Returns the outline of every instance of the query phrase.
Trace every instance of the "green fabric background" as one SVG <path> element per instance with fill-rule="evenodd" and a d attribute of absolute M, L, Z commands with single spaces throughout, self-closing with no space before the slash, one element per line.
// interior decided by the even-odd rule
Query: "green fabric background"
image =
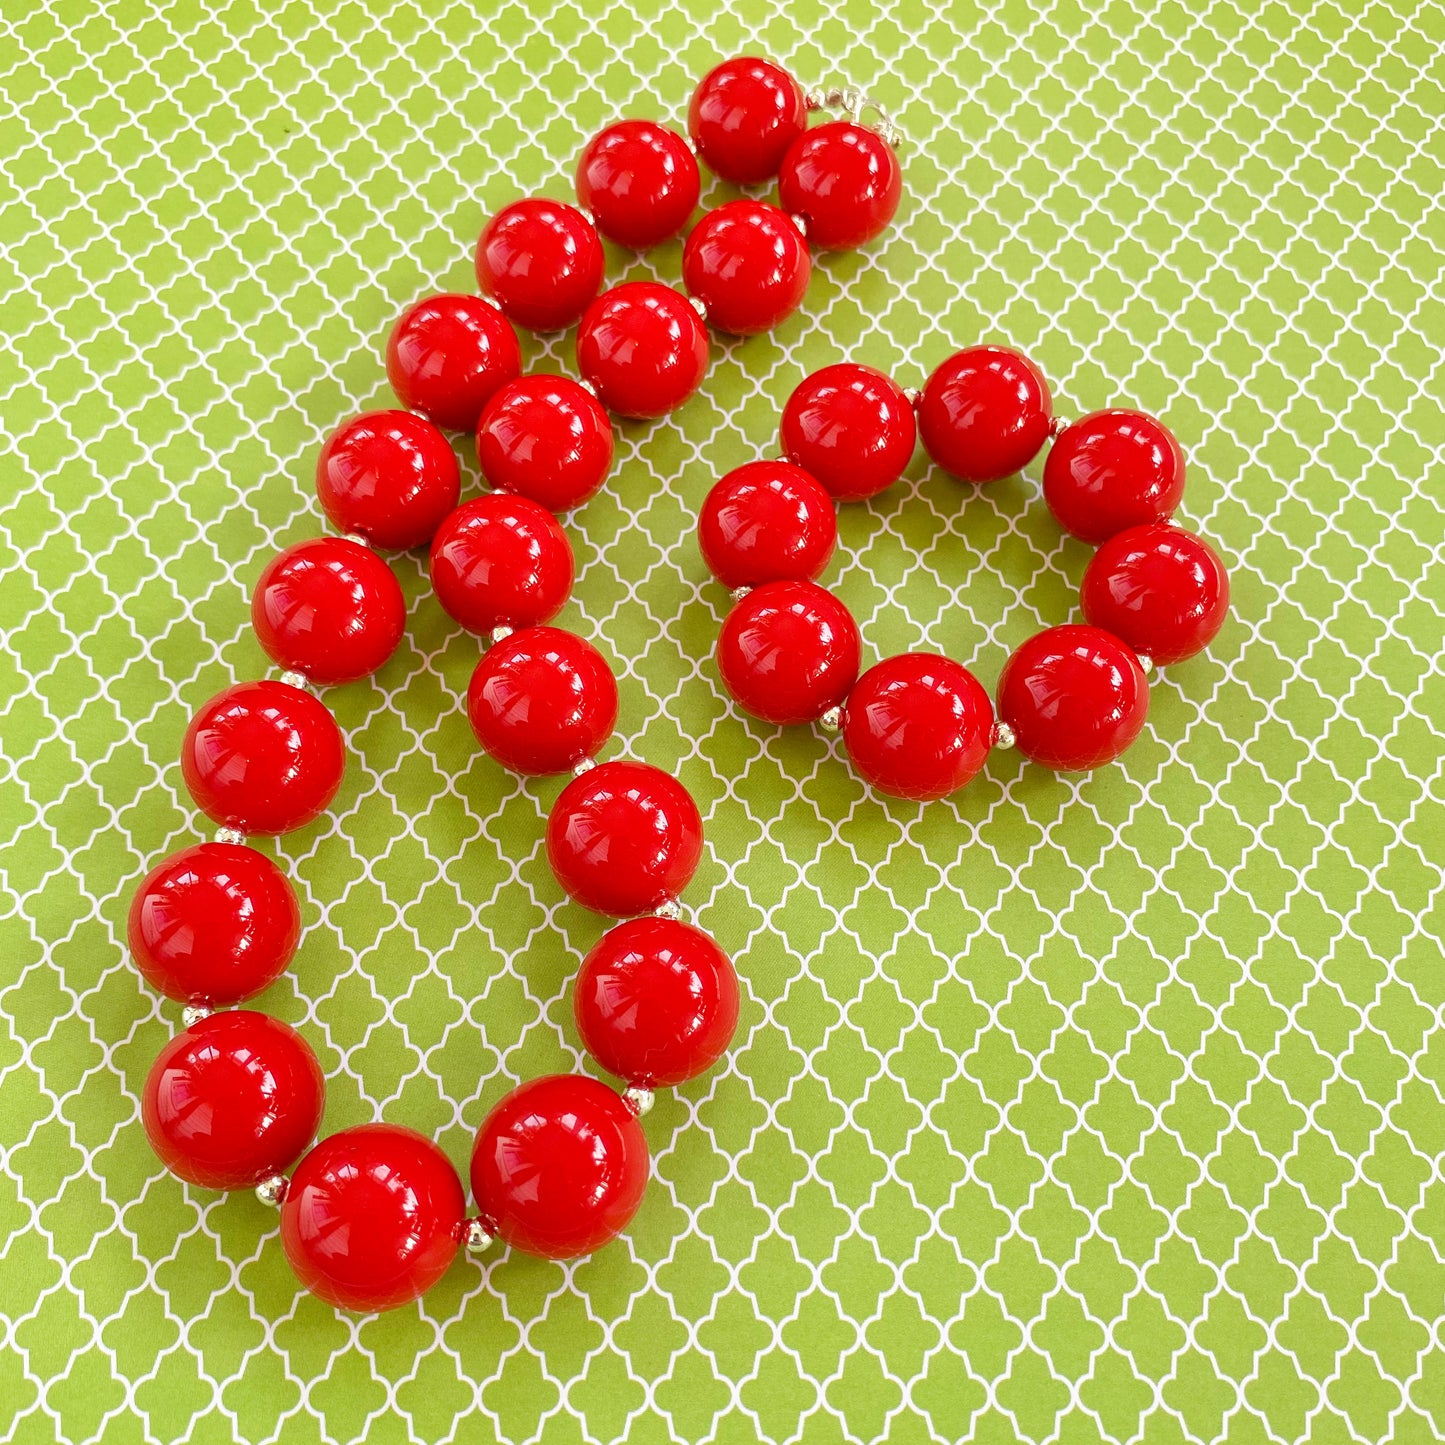
<path fill-rule="evenodd" d="M 0 1438 L 18 1441 L 1040 1441 L 1429 1441 L 1445 1429 L 1441 902 L 1442 31 L 1439 4 L 1011 1 L 999 6 L 568 5 L 36 4 L 0 0 L 0 743 L 0 1146 Z M 419 1309 L 353 1320 L 298 1295 L 262 1205 L 186 1189 L 160 1172 L 137 1124 L 136 1091 L 178 1014 L 142 987 L 122 948 L 127 899 L 146 868 L 199 834 L 175 761 L 190 710 L 265 662 L 247 628 L 248 590 L 273 548 L 318 530 L 310 477 L 321 437 L 358 408 L 389 403 L 378 351 L 399 307 L 434 287 L 467 288 L 481 218 L 521 193 L 564 195 L 582 138 L 619 113 L 682 120 L 694 78 L 742 48 L 777 55 L 809 83 L 858 83 L 896 109 L 907 134 L 904 208 L 880 245 L 820 261 L 804 311 L 771 337 L 718 345 L 703 393 L 666 422 L 623 425 L 611 484 L 570 522 L 580 573 L 564 622 L 598 641 L 622 678 L 621 751 L 678 770 L 705 809 L 709 853 L 686 902 L 736 957 L 747 991 L 738 1047 L 715 1074 L 662 1099 L 647 1122 L 656 1178 L 629 1238 L 570 1269 L 505 1253 L 458 1266 Z M 698 560 L 693 519 L 716 475 L 773 447 L 779 405 L 803 371 L 852 357 L 916 384 L 950 349 L 981 338 L 1016 343 L 1043 365 L 1064 415 L 1129 403 L 1163 414 L 1191 457 L 1183 519 L 1231 559 L 1236 610 L 1214 648 L 1154 684 L 1149 728 L 1121 766 L 1063 779 L 1002 754 L 954 800 L 924 808 L 871 797 L 826 737 L 751 724 L 725 700 L 709 655 L 727 600 Z M 335 813 L 274 847 L 300 888 L 308 930 L 294 972 L 261 1000 L 316 1045 L 330 1080 L 326 1130 L 381 1116 L 433 1133 L 460 1165 L 485 1110 L 517 1079 L 579 1064 L 568 981 L 602 923 L 562 901 L 539 846 L 555 783 L 519 783 L 477 753 L 459 704 L 478 648 L 447 621 L 412 555 L 396 560 L 411 605 L 407 641 L 375 681 L 329 692 L 353 751 Z M 1073 614 L 1087 548 L 1060 536 L 1029 473 L 975 494 L 918 456 L 903 486 L 845 514 L 829 582 L 857 612 L 869 659 L 914 646 L 950 652 L 992 685 L 1011 645 Z M 611 257 L 611 275 L 678 277 L 678 247 Z M 570 369 L 571 337 L 524 342 L 530 365 Z"/>

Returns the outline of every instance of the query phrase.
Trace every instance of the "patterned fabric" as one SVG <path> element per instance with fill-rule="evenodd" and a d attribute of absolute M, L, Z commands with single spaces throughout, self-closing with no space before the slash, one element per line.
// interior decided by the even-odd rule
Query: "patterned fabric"
<path fill-rule="evenodd" d="M 11 3 L 0 18 L 0 399 L 4 891 L 0 901 L 0 1439 L 476 1441 L 1430 1440 L 1445 1430 L 1441 902 L 1442 85 L 1439 3 L 885 5 L 427 5 Z M 230 680 L 267 670 L 247 623 L 248 590 L 273 550 L 319 529 L 310 476 L 321 439 L 342 417 L 389 401 L 379 354 L 390 319 L 428 289 L 467 289 L 481 219 L 521 193 L 565 195 L 583 138 L 619 113 L 682 121 L 695 77 L 740 50 L 774 54 L 808 83 L 860 84 L 906 128 L 904 209 L 884 242 L 819 263 L 804 311 L 772 337 L 718 344 L 704 392 L 669 421 L 621 425 L 614 477 L 570 523 L 580 575 L 562 622 L 595 639 L 621 676 L 620 752 L 678 770 L 705 811 L 709 853 L 686 902 L 738 960 L 746 995 L 738 1047 L 715 1074 L 661 1099 L 647 1122 L 656 1176 L 630 1237 L 572 1268 L 505 1254 L 455 1268 L 418 1309 L 352 1320 L 298 1294 L 261 1204 L 188 1189 L 160 1173 L 138 1125 L 137 1089 L 179 1014 L 144 988 L 124 955 L 124 914 L 139 876 L 199 832 L 175 759 L 190 710 Z M 710 653 L 728 599 L 701 566 L 692 527 L 714 477 L 774 448 L 780 403 L 805 371 L 856 358 L 914 385 L 956 345 L 1007 340 L 1043 365 L 1063 416 L 1128 403 L 1164 416 L 1191 458 L 1183 520 L 1232 561 L 1236 611 L 1212 651 L 1155 681 L 1147 732 L 1119 767 L 1059 778 L 1002 754 L 956 799 L 920 808 L 870 796 L 822 734 L 753 725 L 722 694 Z M 515 1080 L 580 1065 L 568 982 L 603 923 L 561 900 L 540 845 L 554 783 L 521 783 L 478 754 L 460 704 L 478 648 L 439 611 L 418 556 L 399 557 L 409 635 L 375 681 L 329 692 L 353 751 L 334 814 L 274 848 L 299 887 L 308 929 L 293 973 L 260 1001 L 316 1045 L 330 1080 L 326 1130 L 381 1116 L 433 1133 L 460 1166 L 484 1112 Z M 1011 645 L 1073 615 L 1088 548 L 1062 537 L 1040 500 L 1038 472 L 973 492 L 918 456 L 902 486 L 845 514 L 832 584 L 862 623 L 868 659 L 910 647 L 948 651 L 992 685 Z M 678 278 L 679 247 L 610 259 L 611 276 Z M 523 341 L 530 366 L 571 370 L 571 337 Z"/>

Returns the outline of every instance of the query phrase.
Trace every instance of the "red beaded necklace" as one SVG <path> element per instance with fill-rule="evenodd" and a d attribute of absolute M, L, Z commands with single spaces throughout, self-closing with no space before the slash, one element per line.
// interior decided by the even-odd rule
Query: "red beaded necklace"
<path fill-rule="evenodd" d="M 183 1181 L 212 1189 L 251 1188 L 281 1211 L 281 1242 L 301 1282 L 335 1306 L 371 1312 L 414 1300 L 447 1270 L 459 1248 L 505 1244 L 558 1259 L 594 1251 L 624 1229 L 640 1203 L 650 1167 L 640 1117 L 657 1087 L 683 1083 L 716 1063 L 736 1031 L 739 992 L 732 962 L 707 934 L 681 920 L 678 900 L 701 859 L 702 819 L 682 783 L 641 761 L 595 761 L 617 721 L 617 683 L 588 641 L 548 624 L 571 594 L 574 555 L 556 516 L 595 494 L 613 462 L 612 413 L 662 416 L 697 390 L 709 360 L 708 323 L 739 335 L 774 327 L 801 303 L 811 272 L 810 251 L 865 245 L 890 224 L 902 193 L 892 126 L 883 110 L 852 91 L 809 95 L 779 66 L 745 57 L 718 66 L 697 86 L 688 116 L 692 143 L 649 121 L 620 121 L 583 150 L 575 207 L 539 198 L 509 205 L 483 229 L 475 261 L 482 296 L 429 296 L 401 315 L 386 346 L 387 375 L 405 410 L 368 413 L 340 426 L 321 450 L 316 481 L 322 508 L 343 534 L 290 546 L 263 569 L 251 606 L 256 635 L 284 676 L 229 687 L 196 712 L 181 748 L 184 781 L 218 836 L 168 858 L 141 883 L 130 912 L 130 951 L 149 983 L 186 1006 L 186 1025 L 157 1058 L 142 1095 L 143 1125 L 161 1161 Z M 738 599 L 718 642 L 721 676 L 742 705 L 768 721 L 841 727 L 851 760 L 877 788 L 914 798 L 942 796 L 973 776 L 991 745 L 1009 740 L 1051 767 L 1092 766 L 1118 754 L 1141 727 L 1148 698 L 1139 653 L 1174 662 L 1208 642 L 1228 605 L 1223 568 L 1206 544 L 1164 523 L 1180 496 L 1183 457 L 1161 424 L 1133 412 L 1100 412 L 1058 432 L 1043 377 L 1017 352 L 979 346 L 950 357 L 914 396 L 865 366 L 831 366 L 803 381 L 782 416 L 784 460 L 741 466 L 712 489 L 699 522 L 703 557 Z M 345 748 L 333 715 L 306 687 L 361 679 L 391 657 L 406 620 L 400 585 L 376 551 L 426 545 L 436 596 L 454 619 L 489 642 L 468 687 L 467 712 L 483 749 L 519 774 L 575 773 L 547 819 L 547 858 L 562 888 L 589 909 L 622 918 L 585 957 L 573 995 L 579 1036 L 599 1066 L 626 1081 L 621 1094 L 583 1073 L 539 1078 L 508 1093 L 481 1124 L 471 1158 L 472 1217 L 456 1172 L 432 1140 L 381 1122 L 343 1130 L 313 1145 L 325 1091 L 315 1054 L 292 1028 L 236 1005 L 271 984 L 290 963 L 300 937 L 300 908 L 283 872 L 245 838 L 301 828 L 328 808 L 342 781 Z M 1019 470 L 1057 433 L 1045 470 L 1045 496 L 1065 527 L 1101 546 L 1083 583 L 1086 626 L 1051 629 L 1017 650 L 1000 679 L 1000 724 L 981 685 L 956 662 L 920 654 L 885 660 L 859 677 L 859 630 L 838 598 L 814 584 L 837 542 L 833 501 L 871 497 L 900 476 L 920 431 L 929 455 L 957 476 L 982 483 Z M 652 282 L 603 289 L 603 238 L 642 249 L 683 230 L 701 188 L 695 155 L 740 184 L 778 177 L 781 208 L 741 199 L 711 210 L 689 231 L 682 257 L 688 295 Z M 549 331 L 577 324 L 579 381 L 523 375 L 514 324 Z M 457 458 L 438 427 L 475 430 L 480 466 L 494 491 L 460 506 Z M 842 105 L 851 117 L 807 128 L 808 110 Z"/>

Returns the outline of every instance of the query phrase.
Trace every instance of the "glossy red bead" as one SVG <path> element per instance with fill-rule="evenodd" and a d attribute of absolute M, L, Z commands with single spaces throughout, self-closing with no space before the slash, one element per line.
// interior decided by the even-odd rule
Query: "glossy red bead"
<path fill-rule="evenodd" d="M 1061 771 L 1084 771 L 1113 761 L 1136 739 L 1147 717 L 1148 686 L 1134 650 L 1111 634 L 1091 625 L 1067 625 L 1046 630 L 1025 641 L 1007 660 L 998 683 L 998 715 L 1013 731 L 1017 747 L 1028 759 Z"/>
<path fill-rule="evenodd" d="M 963 349 L 945 360 L 928 378 L 918 403 L 918 422 L 923 444 L 934 462 L 961 480 L 983 485 L 1018 472 L 1036 457 L 1051 432 L 1052 406 L 1048 385 L 1034 364 L 1017 351 L 1001 346 L 980 346 Z"/>
<path fill-rule="evenodd" d="M 474 265 L 480 287 L 515 325 L 542 332 L 563 330 L 575 324 L 599 293 L 604 279 L 605 255 L 594 225 L 575 207 L 545 198 L 530 198 L 508 205 L 487 223 L 480 236 Z"/>
<path fill-rule="evenodd" d="M 416 1299 L 441 1279 L 456 1256 L 465 1224 L 465 1195 L 454 1167 L 436 1144 L 413 1130 L 375 1122 L 347 1129 L 324 1138 L 301 1160 L 290 1181 L 280 1213 L 281 1240 L 291 1266 L 303 1286 L 336 1308 L 369 1313 L 399 1307 Z"/>
<path fill-rule="evenodd" d="M 1128 528 L 1103 543 L 1086 569 L 1080 593 L 1086 621 L 1117 636 L 1134 650 L 1161 665 L 1179 662 L 1202 651 L 1219 632 L 1228 612 L 1230 592 L 1227 571 L 1217 552 L 1199 536 L 1174 526 L 1160 523 Z"/>
<path fill-rule="evenodd" d="M 390 567 L 368 547 L 344 538 L 322 537 L 298 543 L 280 553 L 263 570 L 252 597 L 252 622 L 263 650 L 282 668 L 298 671 L 320 685 L 357 680 L 378 670 L 394 653 L 405 627 L 406 607 L 402 590 Z"/>
<path fill-rule="evenodd" d="M 394 326 L 387 345 L 386 362 L 389 383 L 403 406 L 422 413 L 439 427 L 474 430 L 484 404 L 498 388 L 517 377 L 522 369 L 519 342 L 506 317 L 488 301 L 472 295 L 444 294 L 425 298 L 407 309 Z"/>
<path fill-rule="evenodd" d="M 644 251 L 682 232 L 698 203 L 700 180 L 697 163 L 685 140 L 674 131 L 646 120 L 623 120 L 605 128 L 590 140 L 579 161 L 575 184 L 580 205 L 591 210 L 599 232 L 623 247 Z"/>
<path fill-rule="evenodd" d="M 723 1055 L 735 1033 L 739 1010 L 738 982 L 731 961 L 708 934 L 681 921 L 641 917 L 613 927 L 589 952 L 578 975 L 574 996 L 575 1019 L 582 1042 L 602 1068 L 640 1087 L 675 1086 L 706 1071 Z"/>
<path fill-rule="evenodd" d="M 703 321 L 687 298 L 672 288 L 653 282 L 637 281 L 613 287 L 594 302 L 580 323 L 576 346 L 579 369 L 594 388 L 603 406 L 623 416 L 644 419 L 663 415 L 686 401 L 699 387 L 708 366 L 709 340 Z"/>
<path fill-rule="evenodd" d="M 613 673 L 596 648 L 577 635 L 554 627 L 527 627 L 492 645 L 476 666 L 468 692 L 468 711 L 474 732 L 484 749 L 502 765 L 518 773 L 537 775 L 567 771 L 581 759 L 594 757 L 614 729 L 618 710 L 618 691 Z"/>
<path fill-rule="evenodd" d="M 314 1053 L 301 1036 L 281 1021 L 249 1010 L 230 1010 L 203 1018 L 171 1039 L 157 1057 L 142 1091 L 142 1119 L 146 1134 L 159 1159 L 171 1173 L 191 1184 L 221 1190 L 250 1187 L 270 1175 L 286 1170 L 312 1142 L 322 1115 L 325 1091 L 323 1075 Z"/>
<path fill-rule="evenodd" d="M 965 785 L 981 769 L 993 741 L 993 711 L 987 692 L 966 668 L 948 658 L 932 654 L 912 653 L 886 658 L 863 674 L 844 706 L 843 740 L 854 768 L 879 791 L 906 799 L 929 800 L 944 797 Z"/>
<path fill-rule="evenodd" d="M 1060 524 L 1082 540 L 1097 544 L 1130 527 L 1166 521 L 1181 501 L 1185 480 L 1185 459 L 1177 440 L 1163 424 L 1146 414 L 1122 408 L 1094 412 L 1063 428 L 1055 438 L 1043 470 L 1044 498 Z"/>
<path fill-rule="evenodd" d="M 845 363 L 828 366 L 804 378 L 786 402 L 781 419 L 781 442 L 784 453 L 815 477 L 832 496 L 841 500 L 862 500 L 878 494 L 897 482 L 914 454 L 917 432 L 913 407 L 901 388 L 884 374 L 861 364 Z"/>
<path fill-rule="evenodd" d="M 765 721 L 783 725 L 814 722 L 832 707 L 841 705 L 857 678 L 860 655 L 859 631 L 847 607 L 831 593 L 811 582 L 780 581 L 759 587 L 737 602 L 724 621 L 717 643 L 716 660 L 725 686 L 740 706 Z"/>
<path fill-rule="evenodd" d="M 823 250 L 856 249 L 884 233 L 898 211 L 902 190 L 901 170 L 893 147 L 875 131 L 851 121 L 839 119 L 808 130 L 793 143 L 784 157 L 780 172 L 780 205 L 787 213 L 804 218 L 810 243 Z"/>
<path fill-rule="evenodd" d="M 495 493 L 463 503 L 438 529 L 430 553 L 431 584 L 443 608 L 467 630 L 485 636 L 501 624 L 519 629 L 547 621 L 562 608 L 570 594 L 575 567 L 571 545 L 555 517 L 545 508 L 524 497 Z"/>
<path fill-rule="evenodd" d="M 285 970 L 296 952 L 302 922 L 295 894 L 283 871 L 267 856 L 246 846 L 207 842 L 181 850 L 150 871 L 134 895 L 128 917 L 128 945 L 138 970 L 156 990 L 183 1003 L 234 1004 L 264 990 Z"/>
<path fill-rule="evenodd" d="M 724 332 L 747 336 L 775 328 L 796 311 L 804 298 L 812 272 L 808 247 L 794 222 L 776 207 L 744 198 L 724 204 L 706 214 L 689 233 L 682 254 L 683 281 L 690 293 L 704 304 L 709 322 Z"/>
<path fill-rule="evenodd" d="M 380 548 L 403 550 L 428 543 L 440 522 L 458 503 L 460 481 L 456 457 L 444 435 L 427 419 L 398 409 L 363 414 L 337 427 L 323 446 L 317 465 L 317 491 L 323 510 L 340 532 L 360 534 Z"/>
<path fill-rule="evenodd" d="M 696 805 L 686 788 L 673 776 L 649 765 L 630 761 L 614 761 L 599 764 L 570 782 L 553 805 L 546 829 L 547 856 L 558 882 L 573 899 L 598 912 L 619 916 L 640 915 L 679 895 L 695 873 L 702 851 L 702 824 Z"/>
<path fill-rule="evenodd" d="M 554 512 L 567 511 L 592 497 L 604 482 L 613 460 L 614 436 L 610 420 L 598 401 L 581 385 L 565 377 L 540 374 L 522 377 L 499 390 L 484 409 L 477 431 L 477 450 L 482 473 L 494 489 L 529 498 Z"/>
<path fill-rule="evenodd" d="M 786 461 L 758 461 L 745 464 L 724 475 L 710 490 L 700 511 L 698 533 L 702 557 L 714 576 L 727 588 L 754 587 L 773 581 L 811 581 L 824 570 L 836 547 L 837 523 L 833 505 L 826 491 L 808 472 Z"/>
<path fill-rule="evenodd" d="M 510 1247 L 557 1260 L 592 1253 L 614 1238 L 631 1222 L 643 1197 L 649 1173 L 649 1153 L 642 1129 L 618 1093 L 595 1079 L 577 1074 L 545 1076 L 526 1082 L 504 1097 L 488 1115 L 475 1140 L 470 1173 L 473 1194 L 482 1218 Z"/>
<path fill-rule="evenodd" d="M 343 740 L 332 713 L 312 694 L 283 682 L 266 680 L 236 684 L 213 697 L 195 714 L 184 736 L 181 758 L 184 781 L 199 807 L 216 822 L 248 833 L 281 834 L 306 825 L 327 808 L 341 784 L 345 765 Z"/>
<path fill-rule="evenodd" d="M 790 146 L 807 128 L 807 109 L 803 90 L 788 72 L 768 61 L 753 57 L 738 57 L 721 63 L 707 74 L 696 87 L 689 106 L 689 132 L 701 157 L 718 176 L 741 185 L 755 184 L 776 175 Z"/>

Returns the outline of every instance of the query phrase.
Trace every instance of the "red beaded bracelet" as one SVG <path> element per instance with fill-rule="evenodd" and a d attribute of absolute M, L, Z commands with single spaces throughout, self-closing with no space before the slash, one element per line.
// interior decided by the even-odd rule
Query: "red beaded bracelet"
<path fill-rule="evenodd" d="M 580 209 L 540 198 L 509 205 L 483 229 L 475 262 L 483 297 L 451 294 L 423 298 L 400 316 L 385 348 L 388 378 L 404 409 L 369 413 L 341 425 L 324 444 L 316 472 L 322 510 L 344 534 L 287 548 L 262 571 L 251 604 L 256 635 L 283 678 L 236 684 L 201 706 L 184 735 L 181 772 L 197 805 L 220 826 L 215 841 L 184 849 L 150 872 L 129 912 L 129 948 L 145 979 L 185 1006 L 185 1028 L 162 1050 L 142 1090 L 143 1125 L 161 1161 L 183 1181 L 213 1189 L 250 1187 L 279 1210 L 282 1245 L 300 1281 L 334 1306 L 372 1312 L 414 1300 L 447 1270 L 459 1247 L 484 1248 L 496 1237 L 519 1249 L 561 1259 L 597 1249 L 624 1228 L 640 1204 L 650 1165 L 639 1123 L 656 1087 L 683 1083 L 716 1063 L 736 1031 L 739 989 L 732 962 L 708 935 L 682 921 L 677 900 L 701 860 L 702 823 L 694 801 L 676 778 L 638 761 L 594 761 L 617 720 L 617 685 L 600 654 L 582 638 L 547 625 L 571 593 L 574 556 L 555 515 L 595 494 L 613 461 L 609 409 L 627 417 L 659 416 L 692 395 L 707 368 L 709 344 L 702 318 L 741 334 L 774 325 L 799 305 L 812 268 L 804 237 L 823 250 L 861 244 L 888 226 L 901 194 L 891 123 L 861 124 L 871 103 L 849 91 L 809 96 L 779 67 L 746 57 L 717 67 L 697 88 L 689 118 L 694 147 L 723 176 L 779 177 L 784 210 L 749 201 L 720 206 L 692 229 L 683 258 L 691 299 L 655 283 L 622 284 L 603 294 L 602 234 L 628 246 L 652 245 L 684 227 L 700 194 L 695 154 L 677 135 L 644 121 L 619 122 L 588 143 L 577 174 Z M 547 819 L 546 856 L 564 891 L 591 909 L 623 918 L 585 957 L 573 996 L 579 1037 L 600 1066 L 626 1081 L 621 1095 L 583 1074 L 542 1077 L 509 1092 L 476 1134 L 469 1179 L 479 1213 L 467 1219 L 462 1183 L 436 1144 L 411 1130 L 379 1122 L 343 1130 L 310 1147 L 322 1115 L 325 1085 L 314 1053 L 294 1029 L 237 1005 L 270 985 L 292 961 L 301 934 L 298 900 L 281 870 L 244 840 L 301 828 L 328 808 L 342 782 L 346 749 L 332 713 L 305 687 L 354 681 L 379 669 L 398 646 L 406 615 L 399 583 L 374 550 L 427 545 L 437 598 L 462 626 L 489 641 L 467 690 L 467 713 L 484 749 L 524 775 L 575 771 Z M 520 375 L 521 351 L 511 323 L 553 330 L 580 321 L 576 357 L 586 381 Z M 475 430 L 479 461 L 495 492 L 460 506 L 457 459 L 437 427 Z M 807 130 L 808 110 L 843 104 L 853 118 Z"/>

